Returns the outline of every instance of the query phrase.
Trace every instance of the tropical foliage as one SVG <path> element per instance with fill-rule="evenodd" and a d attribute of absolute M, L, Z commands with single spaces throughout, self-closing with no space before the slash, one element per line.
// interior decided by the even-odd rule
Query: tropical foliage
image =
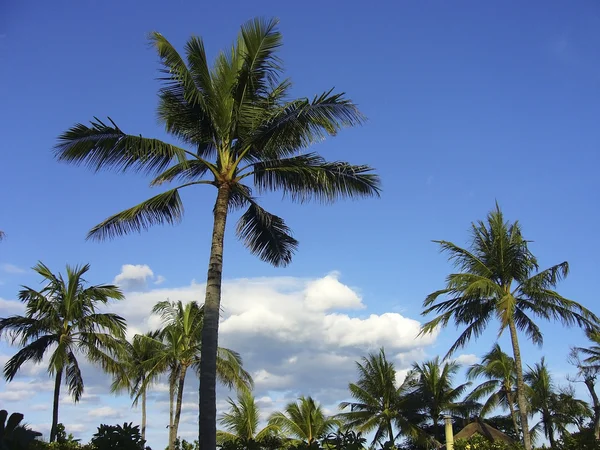
<path fill-rule="evenodd" d="M 466 327 L 448 352 L 448 356 L 465 345 L 471 339 L 481 335 L 493 318 L 499 321 L 498 335 L 509 329 L 515 363 L 517 396 L 521 429 L 526 450 L 531 448 L 521 354 L 517 331 L 522 331 L 534 344 L 543 345 L 543 334 L 533 318 L 558 321 L 569 326 L 573 325 L 592 330 L 597 328 L 598 317 L 580 304 L 564 297 L 555 291 L 556 286 L 569 273 L 569 266 L 566 261 L 544 270 L 539 270 L 538 260 L 529 249 L 529 242 L 523 236 L 520 224 L 507 222 L 498 205 L 488 214 L 487 221 L 472 223 L 470 247 L 464 249 L 449 241 L 436 241 L 459 271 L 448 276 L 445 287 L 430 294 L 424 302 L 423 315 L 437 313 L 436 317 L 423 325 L 422 333 L 431 333 L 440 326 L 446 327 L 452 320 L 457 327 Z"/>
<path fill-rule="evenodd" d="M 50 440 L 55 441 L 57 427 L 60 390 L 64 375 L 69 393 L 75 402 L 79 401 L 84 391 L 84 382 L 80 367 L 78 355 L 83 355 L 93 362 L 104 364 L 119 347 L 120 340 L 124 338 L 126 326 L 125 319 L 116 314 L 99 312 L 98 308 L 107 304 L 112 300 L 119 300 L 124 297 L 118 287 L 111 285 L 100 285 L 86 286 L 85 274 L 91 269 L 89 265 L 66 268 L 66 276 L 53 274 L 47 266 L 40 262 L 32 269 L 44 279 L 44 286 L 39 290 L 27 287 L 19 292 L 19 298 L 25 305 L 25 314 L 0 319 L 0 333 L 8 336 L 11 342 L 22 347 L 4 366 L 4 376 L 9 381 L 13 379 L 25 363 L 31 361 L 39 364 L 46 355 L 50 353 L 47 370 L 55 378 L 52 426 Z"/>

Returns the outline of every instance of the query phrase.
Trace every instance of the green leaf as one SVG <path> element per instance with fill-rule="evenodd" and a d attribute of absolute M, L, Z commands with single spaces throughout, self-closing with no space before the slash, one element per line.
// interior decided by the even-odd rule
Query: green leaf
<path fill-rule="evenodd" d="M 154 225 L 167 223 L 173 225 L 181 220 L 183 213 L 183 206 L 177 189 L 172 189 L 151 198 L 131 208 L 114 215 L 92 228 L 88 234 L 88 239 L 93 239 L 102 240 L 134 232 L 139 232 L 147 229 Z"/>
<path fill-rule="evenodd" d="M 268 212 L 261 208 L 254 200 L 248 199 L 250 205 L 248 209 L 241 217 L 237 225 L 237 236 L 244 241 L 248 249 L 263 260 L 277 266 L 284 266 L 290 263 L 294 252 L 298 246 L 298 242 L 291 235 L 291 231 L 285 224 L 283 219 Z"/>
<path fill-rule="evenodd" d="M 115 169 L 121 171 L 131 170 L 149 173 L 158 173 L 162 171 L 173 161 L 185 162 L 186 158 L 184 150 L 156 139 L 145 138 L 138 136 L 127 135 L 109 118 L 113 126 L 108 126 L 95 117 L 90 126 L 77 124 L 60 136 L 59 141 L 55 147 L 55 154 L 58 160 L 76 164 L 83 164 L 96 171 L 103 169 Z"/>
<path fill-rule="evenodd" d="M 356 166 L 343 162 L 327 162 L 321 157 L 314 153 L 289 158 L 260 161 L 253 165 L 254 180 L 260 192 L 278 190 L 283 190 L 284 195 L 288 195 L 295 201 L 303 202 L 315 199 L 323 202 L 330 203 L 340 198 L 349 198 L 375 196 L 380 196 L 380 180 L 371 167 L 363 165 Z"/>

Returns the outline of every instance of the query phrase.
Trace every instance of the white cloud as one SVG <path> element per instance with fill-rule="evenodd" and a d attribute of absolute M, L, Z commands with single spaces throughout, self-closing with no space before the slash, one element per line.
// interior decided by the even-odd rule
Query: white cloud
<path fill-rule="evenodd" d="M 28 408 L 31 410 L 34 411 L 45 411 L 49 410 L 50 406 L 50 405 L 45 403 L 41 403 L 39 404 L 35 404 Z"/>
<path fill-rule="evenodd" d="M 114 278 L 113 283 L 118 285 L 127 291 L 141 291 L 147 289 L 148 279 L 152 280 L 154 277 L 154 273 L 148 265 L 138 265 L 126 264 L 121 267 L 121 272 Z"/>
<path fill-rule="evenodd" d="M 87 416 L 94 418 L 118 418 L 122 415 L 119 411 L 109 406 L 104 406 L 98 408 L 92 409 L 87 412 Z"/>
<path fill-rule="evenodd" d="M 309 309 L 319 311 L 325 311 L 333 309 L 361 309 L 365 308 L 360 297 L 354 290 L 338 281 L 339 273 L 334 272 L 322 278 L 308 282 L 305 291 L 305 304 Z"/>
<path fill-rule="evenodd" d="M 472 365 L 478 363 L 480 359 L 477 355 L 473 354 L 462 354 L 455 358 L 456 362 L 462 365 Z"/>
<path fill-rule="evenodd" d="M 160 275 L 159 275 L 155 277 L 154 283 L 155 285 L 159 285 L 163 283 L 167 280 L 166 279 L 164 276 Z"/>
<path fill-rule="evenodd" d="M 17 390 L 11 389 L 11 390 L 0 392 L 0 400 L 8 402 L 18 402 L 30 399 L 31 398 L 36 395 L 36 391 L 32 389 L 33 390 Z"/>
<path fill-rule="evenodd" d="M 3 272 L 10 274 L 23 274 L 27 272 L 26 270 L 15 265 L 7 263 L 3 263 L 0 267 Z"/>
<path fill-rule="evenodd" d="M 0 310 L 4 316 L 15 315 L 21 315 L 24 311 L 24 304 L 18 301 L 11 300 L 7 300 L 0 297 Z"/>

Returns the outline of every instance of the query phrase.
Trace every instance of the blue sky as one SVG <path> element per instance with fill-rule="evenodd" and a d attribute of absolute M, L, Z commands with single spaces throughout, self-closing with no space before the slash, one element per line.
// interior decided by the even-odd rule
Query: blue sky
<path fill-rule="evenodd" d="M 92 263 L 91 282 L 111 282 L 126 264 L 148 266 L 154 275 L 142 269 L 143 289 L 149 296 L 155 289 L 182 289 L 205 278 L 214 192 L 208 188 L 185 193 L 186 215 L 181 226 L 166 227 L 100 244 L 83 240 L 88 229 L 103 219 L 152 195 L 145 176 L 90 172 L 54 162 L 51 150 L 59 134 L 75 123 L 109 115 L 126 131 L 168 139 L 155 118 L 158 60 L 146 39 L 148 31 L 159 30 L 180 50 L 191 33 L 202 36 L 211 56 L 231 44 L 241 23 L 255 16 L 279 16 L 284 37 L 282 56 L 296 96 L 311 96 L 333 87 L 348 94 L 370 119 L 364 126 L 350 130 L 313 148 L 328 158 L 373 165 L 384 180 L 382 199 L 340 203 L 334 206 L 294 205 L 270 195 L 264 203 L 287 220 L 302 245 L 291 266 L 276 270 L 249 255 L 229 230 L 225 256 L 225 279 L 321 280 L 335 270 L 334 280 L 358 293 L 366 309 L 349 313 L 353 318 L 392 312 L 418 321 L 423 298 L 441 285 L 451 267 L 430 240 L 443 238 L 464 245 L 470 221 L 483 218 L 498 200 L 509 219 L 519 219 L 543 267 L 568 259 L 572 272 L 559 291 L 595 310 L 595 283 L 600 242 L 597 235 L 600 147 L 600 9 L 594 1 L 568 2 L 390 2 L 371 5 L 359 1 L 338 2 L 172 2 L 60 1 L 36 3 L 6 2 L 0 7 L 0 87 L 3 150 L 0 154 L 2 205 L 0 227 L 9 237 L 0 247 L 0 298 L 14 300 L 20 285 L 38 282 L 26 269 L 40 259 L 58 272 L 67 263 Z M 531 364 L 544 354 L 558 374 L 570 371 L 564 359 L 570 345 L 583 343 L 581 332 L 544 323 L 546 345 L 541 351 L 523 342 L 525 360 Z M 422 351 L 429 356 L 445 352 L 457 333 L 449 328 Z M 493 331 L 464 350 L 468 354 L 480 354 L 492 345 Z M 42 424 L 48 413 L 23 411 Z M 103 408 L 123 401 L 102 397 Z M 153 285 L 159 275 L 166 281 Z"/>

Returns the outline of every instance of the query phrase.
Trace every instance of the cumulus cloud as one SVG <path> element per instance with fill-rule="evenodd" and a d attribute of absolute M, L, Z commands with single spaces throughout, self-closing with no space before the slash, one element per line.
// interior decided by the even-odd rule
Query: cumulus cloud
<path fill-rule="evenodd" d="M 163 283 L 166 279 L 160 275 L 155 276 L 151 268 L 147 265 L 138 265 L 126 264 L 121 267 L 121 272 L 114 278 L 113 283 L 119 285 L 124 291 L 144 291 L 148 289 L 149 282 L 151 281 L 156 285 Z"/>
<path fill-rule="evenodd" d="M 254 376 L 255 394 L 265 417 L 301 395 L 312 395 L 328 409 L 335 411 L 338 403 L 348 397 L 347 385 L 357 378 L 355 362 L 368 353 L 385 347 L 388 358 L 396 364 L 398 382 L 402 380 L 412 363 L 425 357 L 427 347 L 435 341 L 437 334 L 418 336 L 420 322 L 397 312 L 375 312 L 369 298 L 364 297 L 337 272 L 316 278 L 277 277 L 225 280 L 223 286 L 222 311 L 219 339 L 219 345 L 241 352 L 246 369 Z M 128 319 L 129 336 L 160 326 L 160 319 L 150 313 L 154 304 L 162 300 L 203 301 L 206 285 L 193 282 L 186 286 L 171 288 L 153 286 L 159 279 L 148 266 L 124 265 L 114 282 L 127 287 L 125 300 L 119 302 L 118 313 Z M 86 388 L 82 401 L 75 405 L 67 392 L 61 392 L 61 422 L 66 423 L 113 423 L 124 420 L 139 423 L 139 409 L 130 408 L 131 400 L 126 395 L 116 398 L 109 394 L 110 379 L 82 358 L 81 362 Z M 168 387 L 164 378 L 151 387 L 148 398 L 148 439 L 155 447 L 164 444 L 164 427 L 168 420 Z M 197 409 L 198 379 L 190 369 L 186 382 L 180 435 L 193 437 L 197 431 Z M 236 394 L 219 386 L 218 409 L 222 412 L 227 406 L 226 398 Z M 50 419 L 47 412 L 32 412 L 34 416 L 30 419 L 32 423 Z M 42 394 L 31 403 L 43 404 Z M 51 406 L 51 392 L 45 395 Z M 93 427 L 87 427 L 85 433 L 93 433 Z M 38 372 L 36 381 L 43 375 Z"/>
<path fill-rule="evenodd" d="M 455 358 L 456 362 L 462 365 L 472 365 L 478 363 L 480 359 L 477 355 L 473 354 L 462 354 Z"/>

